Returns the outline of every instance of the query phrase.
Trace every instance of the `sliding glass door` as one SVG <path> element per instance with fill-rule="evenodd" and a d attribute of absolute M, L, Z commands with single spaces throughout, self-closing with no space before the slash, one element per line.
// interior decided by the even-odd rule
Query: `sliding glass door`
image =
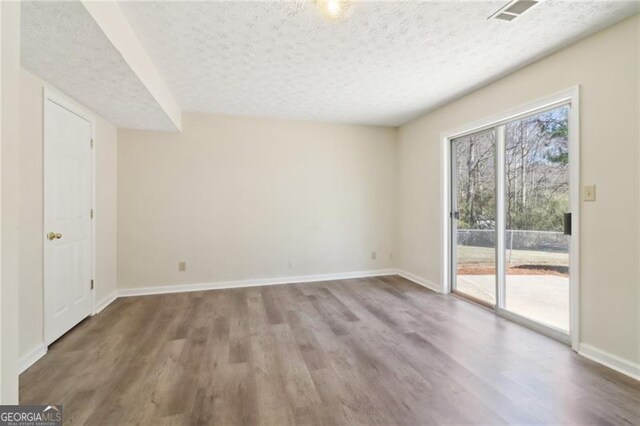
<path fill-rule="evenodd" d="M 505 167 L 505 198 L 506 224 L 505 247 L 506 274 L 505 281 L 505 309 L 542 324 L 569 333 L 569 238 L 568 219 L 565 214 L 570 211 L 569 186 L 568 105 L 508 123 L 505 127 L 506 144 Z"/>
<path fill-rule="evenodd" d="M 490 130 L 452 140 L 452 150 L 453 190 L 452 205 L 454 253 L 454 291 L 485 305 L 494 306 L 496 302 L 496 182 L 495 161 L 496 155 L 495 132 Z"/>
<path fill-rule="evenodd" d="M 452 291 L 506 315 L 564 335 L 570 333 L 570 282 L 569 271 L 571 220 L 569 190 L 569 104 L 554 108 L 503 123 L 477 133 L 468 134 L 451 140 L 451 191 Z"/>

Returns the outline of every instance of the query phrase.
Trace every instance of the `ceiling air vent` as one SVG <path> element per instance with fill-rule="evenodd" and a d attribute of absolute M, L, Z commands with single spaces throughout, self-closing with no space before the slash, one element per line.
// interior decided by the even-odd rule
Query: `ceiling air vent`
<path fill-rule="evenodd" d="M 516 15 L 505 13 L 501 13 L 497 15 L 496 14 L 495 19 L 505 20 L 506 21 L 510 21 L 516 18 L 518 16 Z"/>
<path fill-rule="evenodd" d="M 540 1 L 526 0 L 516 0 L 510 2 L 490 16 L 488 19 L 497 19 L 507 21 L 511 21 L 513 20 L 537 4 Z"/>

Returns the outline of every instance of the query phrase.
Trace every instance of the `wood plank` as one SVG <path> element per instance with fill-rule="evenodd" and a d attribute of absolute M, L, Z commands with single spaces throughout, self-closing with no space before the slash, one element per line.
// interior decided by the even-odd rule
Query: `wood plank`
<path fill-rule="evenodd" d="M 576 355 L 568 347 L 455 297 L 436 294 L 397 276 L 349 280 L 149 296 L 119 299 L 101 313 L 84 321 L 50 347 L 49 353 L 20 376 L 20 403 L 25 404 L 64 404 L 65 424 L 84 424 L 369 425 L 465 423 L 518 424 L 563 423 L 640 424 L 640 383 Z"/>

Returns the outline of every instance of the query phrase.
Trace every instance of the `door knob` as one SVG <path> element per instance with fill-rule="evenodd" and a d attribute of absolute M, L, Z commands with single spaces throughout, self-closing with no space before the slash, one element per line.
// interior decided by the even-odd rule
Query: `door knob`
<path fill-rule="evenodd" d="M 51 232 L 47 234 L 47 237 L 49 240 L 60 239 L 62 238 L 62 234 L 61 233 L 57 233 Z"/>

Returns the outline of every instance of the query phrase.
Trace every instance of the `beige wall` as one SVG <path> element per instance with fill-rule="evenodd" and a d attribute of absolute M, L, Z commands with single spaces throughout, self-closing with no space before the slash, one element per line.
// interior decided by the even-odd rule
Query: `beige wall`
<path fill-rule="evenodd" d="M 19 220 L 18 201 L 21 196 L 16 184 L 19 178 L 18 162 L 20 125 L 17 105 L 20 100 L 19 82 L 20 76 L 20 4 L 3 2 L 0 5 L 0 127 L 1 131 L 0 158 L 1 204 L 0 214 L 1 218 L 0 295 L 0 404 L 18 404 L 18 369 L 17 365 L 18 351 L 18 331 L 16 325 L 18 318 L 18 243 Z"/>
<path fill-rule="evenodd" d="M 19 261 L 20 281 L 19 304 L 20 356 L 26 355 L 43 342 L 43 180 L 43 88 L 48 85 L 27 71 L 22 69 L 21 80 L 21 125 L 20 164 L 20 238 Z M 117 129 L 99 117 L 95 116 L 96 122 L 95 140 L 96 172 L 96 263 L 95 267 L 96 299 L 97 304 L 116 290 L 117 282 L 116 268 L 117 251 L 117 210 L 116 196 L 117 180 Z"/>
<path fill-rule="evenodd" d="M 638 119 L 639 105 L 640 18 L 636 16 L 607 29 L 401 127 L 399 132 L 400 268 L 439 285 L 443 260 L 440 246 L 441 224 L 441 181 L 440 138 L 443 132 L 549 95 L 577 84 L 581 85 L 581 182 L 597 184 L 597 202 L 581 203 L 580 255 L 581 327 L 581 341 L 594 347 L 632 362 L 639 362 L 640 324 L 639 221 L 639 153 L 640 139 Z"/>
<path fill-rule="evenodd" d="M 133 288 L 373 270 L 393 267 L 394 238 L 396 233 L 396 129 L 391 128 L 235 117 L 184 113 L 182 134 L 120 129 L 118 137 L 118 281 L 121 288 Z M 178 272 L 178 261 L 187 261 L 187 272 Z M 378 260 L 371 260 L 371 253 L 376 250 Z M 289 269 L 289 260 L 295 263 L 295 269 Z"/>

